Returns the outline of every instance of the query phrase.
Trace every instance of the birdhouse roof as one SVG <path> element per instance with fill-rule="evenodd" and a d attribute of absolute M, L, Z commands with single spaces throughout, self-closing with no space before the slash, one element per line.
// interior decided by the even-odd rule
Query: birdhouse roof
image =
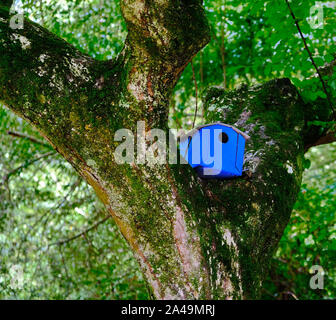
<path fill-rule="evenodd" d="M 203 128 L 215 125 L 220 125 L 231 128 L 239 134 L 243 136 L 246 140 L 251 138 L 247 134 L 241 131 L 235 127 L 231 125 L 222 123 L 220 122 L 214 122 L 216 123 L 212 123 L 198 126 L 199 127 L 196 127 L 188 133 L 181 136 L 180 141 L 182 141 L 186 139 L 187 137 L 192 136 L 199 130 Z"/>

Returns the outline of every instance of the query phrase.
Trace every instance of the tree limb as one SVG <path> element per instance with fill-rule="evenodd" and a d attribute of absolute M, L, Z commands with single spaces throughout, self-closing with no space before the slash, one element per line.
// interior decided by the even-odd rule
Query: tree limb
<path fill-rule="evenodd" d="M 155 0 L 151 1 L 133 0 L 121 0 L 121 6 L 122 12 L 128 28 L 128 37 L 126 41 L 127 45 L 131 47 L 134 55 L 143 55 L 154 58 L 160 63 L 165 64 L 170 64 L 178 73 L 185 66 L 196 53 L 208 43 L 209 39 L 209 27 L 202 4 L 202 0 L 180 1 L 167 0 L 163 1 Z M 160 57 L 159 61 L 156 57 Z"/>
<path fill-rule="evenodd" d="M 128 29 L 128 34 L 122 54 L 125 58 L 125 69 L 129 70 L 126 96 L 128 101 L 133 101 L 130 111 L 136 113 L 135 118 L 145 120 L 149 127 L 163 128 L 167 127 L 169 107 L 169 97 L 171 92 L 182 72 L 197 52 L 207 44 L 210 38 L 209 27 L 205 15 L 201 0 L 181 1 L 166 0 L 162 1 L 122 0 L 121 5 L 122 12 Z"/>
<path fill-rule="evenodd" d="M 22 29 L 12 29 L 9 24 L 8 9 L 0 5 L 0 101 L 21 117 L 29 121 L 55 146 L 58 140 L 72 130 L 69 115 L 72 108 L 73 117 L 81 117 L 77 114 L 83 111 L 83 93 L 90 88 L 94 87 L 96 79 L 94 77 L 95 63 L 93 59 L 85 55 L 63 40 L 33 22 L 26 20 Z"/>
<path fill-rule="evenodd" d="M 336 142 L 336 131 L 332 130 L 333 131 L 329 131 L 324 135 L 319 136 L 318 138 L 305 146 L 305 150 L 308 151 L 311 147 L 328 144 L 335 142 Z"/>

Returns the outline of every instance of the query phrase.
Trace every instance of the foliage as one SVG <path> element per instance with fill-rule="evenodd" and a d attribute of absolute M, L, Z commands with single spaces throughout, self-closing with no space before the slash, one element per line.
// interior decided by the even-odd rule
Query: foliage
<path fill-rule="evenodd" d="M 8 129 L 43 140 L 32 128 L 5 108 L 0 108 L 0 179 L 4 178 L 0 188 L 0 298 L 39 299 L 43 298 L 60 299 L 147 299 L 148 295 L 142 276 L 130 250 L 111 219 L 106 220 L 92 230 L 82 232 L 101 222 L 106 214 L 93 192 L 61 157 L 55 154 L 33 161 L 51 151 L 47 146 L 22 138 L 15 138 L 7 134 Z M 288 77 L 299 87 L 304 100 L 313 103 L 320 97 L 326 98 L 320 80 L 305 81 L 316 73 L 284 0 L 270 1 L 213 1 L 205 0 L 205 5 L 212 32 L 212 41 L 193 60 L 199 107 L 197 122 L 202 123 L 202 93 L 210 85 L 220 85 L 230 89 L 238 87 L 243 83 L 252 85 L 278 77 Z M 308 155 L 306 166 L 312 165 L 306 172 L 297 204 L 273 261 L 271 275 L 265 285 L 263 297 L 275 299 L 295 298 L 304 299 L 335 298 L 336 280 L 335 266 L 336 250 L 336 219 L 335 215 L 336 199 L 336 169 L 334 161 L 336 154 L 336 144 L 312 149 Z M 119 1 L 94 0 L 80 1 L 58 0 L 23 1 L 22 7 L 26 15 L 93 57 L 101 60 L 114 58 L 121 51 L 127 30 L 120 14 Z M 324 26 L 320 29 L 312 29 L 309 23 L 310 10 L 316 1 L 291 1 L 290 3 L 318 67 L 333 60 L 336 49 L 334 38 L 336 27 L 335 5 L 324 0 Z M 185 70 L 175 89 L 171 103 L 170 126 L 190 128 L 194 117 L 196 97 L 193 70 L 190 64 Z M 326 272 L 325 289 L 314 291 L 309 288 L 310 269 L 313 264 L 320 264 Z M 12 283 L 12 274 L 23 270 L 24 278 L 20 284 Z M 335 99 L 336 77 L 328 82 L 330 97 Z M 63 244 L 57 244 L 60 240 L 69 239 L 78 234 L 82 236 Z M 324 126 L 317 117 L 315 125 Z M 7 180 L 5 175 L 14 171 Z"/>
<path fill-rule="evenodd" d="M 264 299 L 272 298 L 287 299 L 297 298 L 302 299 L 310 299 L 335 298 L 336 278 L 335 260 L 336 256 L 336 217 L 335 213 L 336 203 L 336 169 L 335 165 L 336 149 L 336 143 L 315 148 L 308 153 L 307 157 L 312 164 L 311 169 L 305 172 L 300 194 L 290 221 L 281 240 L 279 248 L 272 262 L 272 273 L 264 287 Z M 309 284 L 313 265 L 319 265 L 323 267 L 325 273 L 324 284 L 324 290 L 311 290 Z"/>

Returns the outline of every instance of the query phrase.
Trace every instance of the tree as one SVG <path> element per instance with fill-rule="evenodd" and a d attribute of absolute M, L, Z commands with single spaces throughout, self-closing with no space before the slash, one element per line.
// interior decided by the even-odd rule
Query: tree
<path fill-rule="evenodd" d="M 305 101 L 289 79 L 275 79 L 262 85 L 244 86 L 229 92 L 220 88 L 209 89 L 205 99 L 205 118 L 207 122 L 220 121 L 233 124 L 250 135 L 245 162 L 249 175 L 235 180 L 202 180 L 186 165 L 117 165 L 112 154 L 119 143 L 113 142 L 116 129 L 126 128 L 135 133 L 139 119 L 146 122 L 146 128 L 168 129 L 169 99 L 182 72 L 192 59 L 210 40 L 210 31 L 201 1 L 154 1 L 148 2 L 125 0 L 120 3 L 128 31 L 124 47 L 116 60 L 98 61 L 83 53 L 37 24 L 25 20 L 23 29 L 10 29 L 8 7 L 1 6 L 0 100 L 18 115 L 30 122 L 94 189 L 116 222 L 137 258 L 155 297 L 159 299 L 244 298 L 257 297 L 270 260 L 288 221 L 299 191 L 304 164 L 304 153 L 312 146 L 335 141 L 333 126 L 333 109 L 327 93 L 312 103 Z M 333 62 L 319 71 L 327 83 L 333 76 Z"/>

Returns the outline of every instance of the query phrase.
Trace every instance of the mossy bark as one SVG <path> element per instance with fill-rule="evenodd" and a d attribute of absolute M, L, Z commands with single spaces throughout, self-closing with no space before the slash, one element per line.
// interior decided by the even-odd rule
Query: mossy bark
<path fill-rule="evenodd" d="M 94 189 L 113 217 L 137 258 L 155 297 L 159 299 L 232 299 L 257 298 L 269 261 L 288 221 L 299 190 L 303 168 L 302 163 L 307 137 L 307 109 L 290 80 L 282 79 L 251 88 L 244 87 L 230 93 L 218 88 L 210 89 L 205 99 L 207 122 L 220 121 L 232 124 L 249 134 L 251 138 L 246 147 L 246 176 L 232 180 L 201 180 L 187 165 L 117 165 L 114 160 L 114 152 L 119 142 L 114 142 L 114 133 L 122 127 L 136 132 L 137 121 L 144 121 L 147 128 L 167 129 L 168 103 L 173 88 L 184 68 L 192 58 L 209 40 L 209 30 L 200 1 L 148 1 L 124 0 L 121 5 L 129 33 L 123 50 L 114 61 L 96 61 L 34 23 L 26 21 L 23 30 L 12 30 L 9 26 L 8 10 L 0 6 L 0 100 L 8 107 L 35 126 L 60 154 L 64 156 Z"/>

